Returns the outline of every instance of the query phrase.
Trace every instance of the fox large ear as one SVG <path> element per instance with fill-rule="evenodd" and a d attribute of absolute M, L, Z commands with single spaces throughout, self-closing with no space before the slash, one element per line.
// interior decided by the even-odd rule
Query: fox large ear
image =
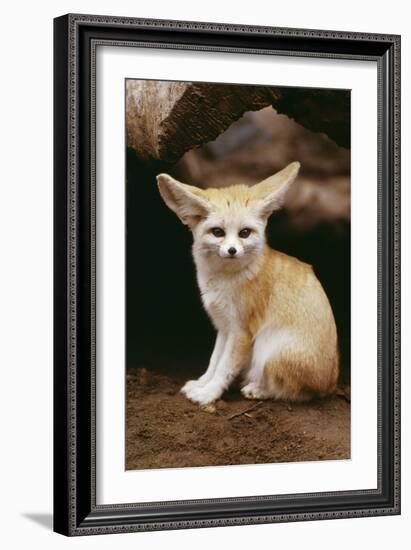
<path fill-rule="evenodd" d="M 179 182 L 167 174 L 158 174 L 157 181 L 160 193 L 167 206 L 174 212 L 175 212 L 182 222 L 188 226 L 193 227 L 203 217 L 209 213 L 209 206 L 202 189 Z"/>
<path fill-rule="evenodd" d="M 283 205 L 286 193 L 289 188 L 297 176 L 300 168 L 300 162 L 293 162 L 286 167 L 286 168 L 255 185 L 252 188 L 257 202 L 259 213 L 264 217 L 270 216 L 273 211 L 279 209 Z"/>

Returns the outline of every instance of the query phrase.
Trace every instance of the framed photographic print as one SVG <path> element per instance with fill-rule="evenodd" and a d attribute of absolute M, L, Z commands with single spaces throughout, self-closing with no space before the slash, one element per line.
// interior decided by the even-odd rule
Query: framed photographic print
<path fill-rule="evenodd" d="M 54 151 L 55 215 L 54 510 L 54 530 L 68 536 L 396 514 L 400 512 L 400 120 L 400 36 L 67 14 L 55 19 L 55 147 Z"/>

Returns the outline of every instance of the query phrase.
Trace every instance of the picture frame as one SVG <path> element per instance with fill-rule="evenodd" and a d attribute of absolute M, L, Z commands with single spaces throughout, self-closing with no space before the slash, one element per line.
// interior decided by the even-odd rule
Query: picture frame
<path fill-rule="evenodd" d="M 54 531 L 69 536 L 296 521 L 400 514 L 400 36 L 390 35 L 142 19 L 118 17 L 68 14 L 54 19 L 54 372 Z M 98 316 L 96 246 L 99 236 L 96 230 L 96 77 L 96 49 L 103 43 L 116 47 L 150 48 L 242 54 L 372 62 L 377 64 L 378 136 L 373 136 L 378 142 L 378 204 L 374 206 L 378 212 L 378 342 L 377 433 L 378 447 L 377 488 L 322 492 L 263 495 L 239 495 L 235 497 L 163 501 L 139 502 L 137 493 L 134 503 L 98 504 L 96 500 L 97 471 L 96 420 L 96 321 Z"/>

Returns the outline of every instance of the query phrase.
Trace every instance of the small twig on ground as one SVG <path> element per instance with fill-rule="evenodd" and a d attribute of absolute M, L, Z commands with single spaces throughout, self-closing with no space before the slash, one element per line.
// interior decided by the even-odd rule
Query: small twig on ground
<path fill-rule="evenodd" d="M 239 412 L 233 414 L 228 417 L 227 416 L 227 420 L 231 420 L 237 417 L 250 412 L 251 411 L 255 409 L 263 403 L 263 401 L 259 401 L 251 406 Z"/>

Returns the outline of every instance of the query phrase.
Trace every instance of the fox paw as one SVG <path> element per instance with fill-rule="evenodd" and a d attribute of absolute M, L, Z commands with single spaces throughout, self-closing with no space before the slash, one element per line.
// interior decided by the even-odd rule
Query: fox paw
<path fill-rule="evenodd" d="M 205 405 L 210 404 L 217 400 L 221 395 L 222 392 L 221 389 L 215 386 L 202 385 L 198 384 L 190 384 L 186 389 L 187 383 L 181 390 L 184 395 L 190 400 L 201 405 Z M 189 381 L 192 382 L 198 382 L 196 381 Z"/>
<path fill-rule="evenodd" d="M 262 389 L 258 383 L 254 382 L 251 382 L 241 388 L 241 392 L 245 398 L 250 399 L 267 399 L 269 396 L 267 392 Z"/>
<path fill-rule="evenodd" d="M 201 387 L 201 385 L 199 381 L 197 380 L 188 380 L 180 390 L 183 395 L 188 396 L 186 395 L 197 388 Z"/>

